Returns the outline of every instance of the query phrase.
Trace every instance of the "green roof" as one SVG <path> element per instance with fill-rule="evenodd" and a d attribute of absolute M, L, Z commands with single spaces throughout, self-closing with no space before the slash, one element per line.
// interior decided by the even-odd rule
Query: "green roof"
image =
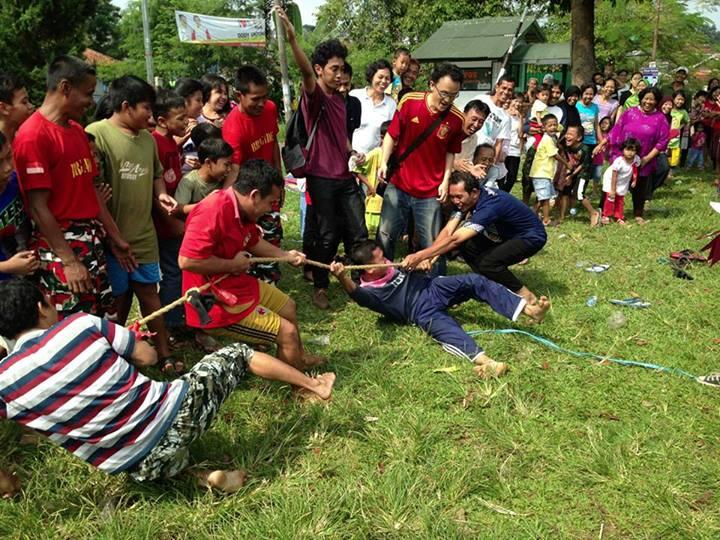
<path fill-rule="evenodd" d="M 569 41 L 564 43 L 538 43 L 532 44 L 523 51 L 518 51 L 518 54 L 514 54 L 512 58 L 512 63 L 539 64 L 571 64 L 571 46 Z"/>
<path fill-rule="evenodd" d="M 454 60 L 497 59 L 503 57 L 509 47 L 520 22 L 520 17 L 485 17 L 483 18 L 445 22 L 430 38 L 413 51 L 413 56 L 419 60 L 431 61 L 436 60 Z M 545 41 L 545 38 L 534 17 L 526 18 L 520 33 L 520 39 L 529 42 Z"/>

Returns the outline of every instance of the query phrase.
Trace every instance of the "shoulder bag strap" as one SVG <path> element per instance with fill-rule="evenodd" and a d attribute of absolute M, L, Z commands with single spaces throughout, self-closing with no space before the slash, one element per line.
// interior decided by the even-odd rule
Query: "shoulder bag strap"
<path fill-rule="evenodd" d="M 400 164 L 428 138 L 448 115 L 452 107 L 452 105 L 438 116 L 409 146 L 397 159 L 397 164 Z"/>

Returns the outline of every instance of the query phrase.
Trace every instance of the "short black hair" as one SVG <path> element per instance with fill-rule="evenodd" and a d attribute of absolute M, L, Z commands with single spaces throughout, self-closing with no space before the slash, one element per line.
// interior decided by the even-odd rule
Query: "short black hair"
<path fill-rule="evenodd" d="M 549 94 L 551 90 L 551 86 L 547 84 L 543 83 L 536 88 L 536 93 L 538 94 L 541 92 L 546 92 Z"/>
<path fill-rule="evenodd" d="M 373 261 L 373 256 L 372 254 L 374 250 L 381 247 L 379 243 L 375 240 L 369 239 L 361 242 L 354 246 L 350 254 L 350 259 L 353 264 L 362 265 L 369 264 Z"/>
<path fill-rule="evenodd" d="M 175 92 L 171 90 L 164 89 L 157 92 L 157 96 L 152 108 L 154 117 L 156 121 L 160 117 L 166 117 L 172 109 L 185 109 L 185 99 Z"/>
<path fill-rule="evenodd" d="M 199 81 L 195 79 L 189 78 L 181 78 L 177 80 L 174 89 L 174 91 L 185 99 L 187 99 L 192 95 L 198 91 L 204 94 L 204 89 L 203 84 Z"/>
<path fill-rule="evenodd" d="M 380 130 L 381 138 L 385 139 L 384 138 L 391 124 L 391 120 L 388 120 L 381 123 Z"/>
<path fill-rule="evenodd" d="M 550 85 L 551 89 L 554 88 L 560 88 L 562 94 L 563 93 L 566 91 L 562 82 L 557 80 L 554 80 L 552 84 Z"/>
<path fill-rule="evenodd" d="M 15 92 L 25 88 L 25 84 L 16 75 L 4 72 L 0 72 L 0 101 L 8 104 L 12 103 Z"/>
<path fill-rule="evenodd" d="M 658 108 L 662 99 L 662 94 L 657 87 L 651 86 L 653 87 L 648 87 L 644 89 L 639 92 L 638 98 L 641 102 L 648 93 L 652 93 L 655 98 Z"/>
<path fill-rule="evenodd" d="M 493 156 L 495 155 L 495 148 L 493 144 L 487 143 L 483 143 L 479 145 L 478 145 L 475 150 L 473 154 L 473 162 L 477 159 L 481 149 L 487 149 L 492 150 Z"/>
<path fill-rule="evenodd" d="M 351 64 L 346 61 L 345 62 L 343 68 L 343 73 L 347 75 L 351 79 L 352 79 L 353 73 L 353 69 Z"/>
<path fill-rule="evenodd" d="M 464 108 L 464 112 L 466 114 L 472 110 L 475 110 L 479 112 L 484 114 L 487 119 L 490 113 L 490 109 L 488 105 L 481 100 L 477 99 L 476 100 L 472 100 L 467 103 Z"/>
<path fill-rule="evenodd" d="M 348 55 L 348 49 L 337 39 L 331 39 L 319 43 L 315 48 L 311 56 L 311 65 L 318 65 L 324 68 L 332 57 L 340 58 L 344 61 Z"/>
<path fill-rule="evenodd" d="M 408 48 L 404 47 L 397 47 L 394 51 L 393 55 L 393 59 L 397 59 L 399 57 L 404 54 L 410 56 L 411 56 L 410 50 Z"/>
<path fill-rule="evenodd" d="M 464 184 L 465 190 L 467 193 L 471 193 L 474 190 L 480 190 L 480 185 L 478 179 L 470 173 L 461 171 L 454 171 L 450 176 L 449 181 L 449 185 L 455 185 Z"/>
<path fill-rule="evenodd" d="M 233 150 L 229 144 L 221 138 L 210 137 L 202 141 L 198 147 L 198 158 L 201 164 L 204 163 L 206 159 L 216 161 L 222 158 L 228 158 L 232 156 Z"/>
<path fill-rule="evenodd" d="M 383 59 L 378 59 L 367 66 L 365 71 L 365 75 L 366 81 L 371 85 L 373 78 L 378 71 L 385 69 L 389 70 L 391 78 L 392 76 L 392 66 L 387 60 Z"/>
<path fill-rule="evenodd" d="M 451 78 L 452 81 L 462 84 L 464 81 L 464 75 L 462 70 L 456 65 L 449 63 L 441 63 L 434 68 L 431 74 L 431 82 L 436 83 L 442 78 L 447 76 Z"/>
<path fill-rule="evenodd" d="M 511 83 L 514 85 L 518 84 L 517 83 L 516 81 L 512 76 L 508 75 L 503 75 L 503 76 L 499 78 L 497 82 L 495 84 L 496 87 L 503 83 L 503 82 L 507 82 Z M 535 78 L 536 80 L 537 82 L 537 78 Z"/>
<path fill-rule="evenodd" d="M 579 87 L 575 85 L 571 85 L 565 90 L 564 94 L 566 99 L 569 97 L 574 95 L 579 97 L 582 93 Z"/>
<path fill-rule="evenodd" d="M 222 138 L 222 130 L 209 122 L 203 122 L 195 126 L 191 131 L 190 138 L 194 146 L 198 148 L 203 141 L 209 138 Z"/>
<path fill-rule="evenodd" d="M 542 117 L 541 122 L 542 125 L 545 125 L 548 121 L 553 120 L 558 120 L 556 116 L 554 114 L 548 113 Z"/>
<path fill-rule="evenodd" d="M 268 82 L 267 78 L 263 72 L 256 66 L 249 64 L 240 67 L 236 72 L 235 83 L 235 87 L 237 91 L 243 94 L 249 92 L 250 84 L 254 84 L 256 86 L 267 86 Z"/>
<path fill-rule="evenodd" d="M 621 145 L 621 151 L 627 148 L 634 149 L 638 154 L 641 150 L 641 144 L 639 140 L 635 138 L 630 137 L 625 140 Z"/>
<path fill-rule="evenodd" d="M 74 88 L 83 82 L 88 76 L 96 76 L 96 72 L 95 68 L 77 57 L 66 55 L 62 55 L 55 58 L 49 65 L 46 80 L 46 89 L 50 91 L 56 90 L 62 80 L 67 80 Z"/>
<path fill-rule="evenodd" d="M 284 188 L 284 179 L 278 170 L 267 162 L 259 159 L 254 159 L 245 162 L 240 167 L 238 177 L 233 187 L 237 191 L 241 194 L 246 195 L 250 193 L 254 190 L 258 190 L 262 198 L 269 196 L 272 192 L 272 187 Z"/>
<path fill-rule="evenodd" d="M 23 332 L 37 327 L 40 316 L 37 304 L 48 305 L 43 294 L 37 286 L 30 281 L 18 278 L 0 282 L 0 335 L 12 339 Z"/>
<path fill-rule="evenodd" d="M 141 103 L 146 102 L 153 106 L 156 98 L 155 89 L 148 83 L 139 77 L 132 75 L 125 75 L 111 82 L 109 89 L 109 93 L 111 105 L 114 112 L 120 112 L 122 109 L 122 103 L 127 102 L 130 107 L 134 107 Z"/>
<path fill-rule="evenodd" d="M 204 74 L 200 81 L 203 87 L 203 102 L 206 103 L 209 101 L 212 91 L 213 90 L 220 90 L 224 87 L 227 92 L 229 90 L 229 86 L 225 78 L 215 74 Z"/>
<path fill-rule="evenodd" d="M 617 72 L 618 77 L 620 74 L 625 73 L 626 75 L 630 72 L 626 69 L 621 69 L 617 71 Z"/>
<path fill-rule="evenodd" d="M 110 118 L 113 113 L 113 108 L 109 93 L 101 97 L 99 101 L 97 101 L 95 107 L 95 111 L 93 115 L 93 121 L 98 121 Z"/>
<path fill-rule="evenodd" d="M 693 99 L 696 99 L 701 97 L 705 97 L 705 98 L 709 97 L 709 95 L 707 91 L 703 90 L 699 90 L 694 94 Z"/>
<path fill-rule="evenodd" d="M 594 94 L 597 94 L 597 90 L 594 83 L 589 83 L 585 84 L 580 87 L 581 95 L 584 94 L 586 90 L 591 89 L 592 89 Z"/>
<path fill-rule="evenodd" d="M 575 124 L 577 125 L 570 125 L 565 128 L 565 132 L 566 134 L 569 129 L 576 129 L 578 130 L 578 134 L 581 139 L 584 137 L 585 131 L 583 126 L 579 124 Z"/>

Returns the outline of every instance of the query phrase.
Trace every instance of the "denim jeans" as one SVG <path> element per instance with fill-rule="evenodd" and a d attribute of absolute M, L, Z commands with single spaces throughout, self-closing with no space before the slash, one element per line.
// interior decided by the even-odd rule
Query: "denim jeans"
<path fill-rule="evenodd" d="M 383 249 L 385 256 L 390 260 L 394 259 L 395 244 L 406 229 L 409 217 L 413 216 L 415 227 L 419 242 L 418 248 L 422 250 L 430 246 L 438 235 L 442 225 L 441 206 L 435 197 L 427 198 L 416 198 L 399 189 L 394 184 L 389 184 L 385 190 L 377 238 Z M 436 264 L 433 274 L 444 275 L 446 267 L 445 257 L 441 257 Z"/>
<path fill-rule="evenodd" d="M 178 265 L 178 257 L 182 238 L 171 238 L 167 239 L 162 239 L 159 243 L 159 249 L 161 276 L 159 295 L 163 306 L 167 305 L 176 300 L 181 296 L 182 275 Z M 185 318 L 184 310 L 183 306 L 179 306 L 164 315 L 165 324 L 168 329 L 175 329 L 184 326 Z"/>

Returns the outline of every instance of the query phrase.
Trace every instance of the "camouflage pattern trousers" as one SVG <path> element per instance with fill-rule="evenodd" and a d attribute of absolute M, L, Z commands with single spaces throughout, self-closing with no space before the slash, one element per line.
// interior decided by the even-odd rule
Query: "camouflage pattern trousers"
<path fill-rule="evenodd" d="M 181 377 L 188 385 L 188 389 L 175 418 L 165 435 L 159 440 L 157 445 L 136 465 L 127 472 L 135 481 L 146 481 L 175 476 L 188 466 L 190 459 L 189 448 L 190 444 L 208 430 L 220 407 L 247 374 L 248 364 L 255 352 L 247 345 L 234 343 L 208 355 L 192 367 L 191 371 Z"/>

